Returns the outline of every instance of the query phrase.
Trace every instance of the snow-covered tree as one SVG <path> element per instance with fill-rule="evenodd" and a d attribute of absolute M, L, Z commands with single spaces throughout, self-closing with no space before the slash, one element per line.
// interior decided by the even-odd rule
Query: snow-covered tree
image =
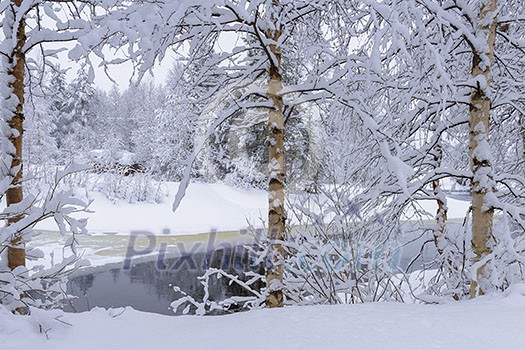
<path fill-rule="evenodd" d="M 390 1 L 366 6 L 369 14 L 368 44 L 363 47 L 365 53 L 370 55 L 368 81 L 362 80 L 379 109 L 372 113 L 367 128 L 380 145 L 375 154 L 381 154 L 388 164 L 389 172 L 374 175 L 369 173 L 363 178 L 376 179 L 364 187 L 385 197 L 389 204 L 388 210 L 416 205 L 419 200 L 432 199 L 437 202 L 436 224 L 430 228 L 445 271 L 437 280 L 450 279 L 446 289 L 438 282 L 434 291 L 440 293 L 446 290 L 453 297 L 473 296 L 488 290 L 505 288 L 511 280 L 523 280 L 519 272 L 522 261 L 523 244 L 518 233 L 523 231 L 523 209 L 516 205 L 522 198 L 524 180 L 519 173 L 502 172 L 498 174 L 497 169 L 512 169 L 512 161 L 502 166 L 495 164 L 492 150 L 504 146 L 502 137 L 492 138 L 495 120 L 507 120 L 507 130 L 515 136 L 521 109 L 522 81 L 519 74 L 522 24 L 512 19 L 524 10 L 521 5 L 512 1 L 499 4 L 488 1 L 473 1 L 450 6 L 445 2 L 432 2 Z M 466 179 L 472 183 L 472 226 L 457 232 L 450 232 L 446 226 L 447 202 L 442 186 L 443 179 Z M 509 226 L 492 223 L 495 211 L 514 222 L 510 234 Z M 360 111 L 370 113 L 372 104 L 359 105 Z M 478 277 L 483 280 L 483 288 L 478 283 Z M 361 113 L 361 119 L 366 120 L 367 114 Z M 407 211 L 397 209 L 401 216 Z"/>
<path fill-rule="evenodd" d="M 30 172 L 40 180 L 44 177 L 47 172 L 54 171 L 56 166 L 59 152 L 56 139 L 54 136 L 56 129 L 55 119 L 56 113 L 54 102 L 47 94 L 48 89 L 44 86 L 40 87 L 33 87 L 32 94 L 26 98 L 25 129 L 24 157 L 24 161 L 27 165 Z"/>
<path fill-rule="evenodd" d="M 5 224 L 0 233 L 2 282 L 2 293 L 7 293 L 7 300 L 14 300 L 12 306 L 14 310 L 29 302 L 30 296 L 26 291 L 36 288 L 42 288 L 39 279 L 44 274 L 37 271 L 29 271 L 25 268 L 26 256 L 25 241 L 30 238 L 31 228 L 39 221 L 45 218 L 54 217 L 63 233 L 69 230 L 74 233 L 82 232 L 82 225 L 68 215 L 84 205 L 71 197 L 71 193 L 64 193 L 56 189 L 56 184 L 51 186 L 48 193 L 39 198 L 28 196 L 24 197 L 23 186 L 24 174 L 23 169 L 24 111 L 26 88 L 26 83 L 34 76 L 28 72 L 35 73 L 35 68 L 47 66 L 49 61 L 61 51 L 47 47 L 45 44 L 51 42 L 64 42 L 78 40 L 86 34 L 93 34 L 92 20 L 99 11 L 115 5 L 102 1 L 87 3 L 72 1 L 55 2 L 16 0 L 1 0 L 0 5 L 0 25 L 2 29 L 0 45 L 0 73 L 2 85 L 0 87 L 0 113 L 2 117 L 1 136 L 1 155 L 3 162 L 0 181 L 4 184 L 0 192 L 6 199 L 6 208 L 2 211 L 1 219 Z M 42 55 L 37 62 L 28 54 L 37 47 Z M 85 57 L 90 48 L 76 49 L 76 58 Z M 55 183 L 65 176 L 57 174 Z M 56 275 L 64 266 L 51 272 Z M 66 264 L 72 263 L 70 259 Z"/>
<path fill-rule="evenodd" d="M 196 105 L 188 91 L 190 91 L 190 85 L 187 81 L 187 77 L 178 64 L 175 64 L 172 68 L 169 73 L 165 90 L 165 99 L 155 111 L 155 117 L 151 122 L 151 131 L 155 141 L 152 148 L 152 161 L 151 168 L 164 179 L 181 181 L 186 160 L 192 152 L 196 125 Z"/>

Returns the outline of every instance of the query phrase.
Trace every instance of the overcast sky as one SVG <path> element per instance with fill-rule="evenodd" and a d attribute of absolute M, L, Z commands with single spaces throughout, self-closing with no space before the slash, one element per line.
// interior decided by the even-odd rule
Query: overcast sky
<path fill-rule="evenodd" d="M 120 91 L 125 90 L 130 84 L 130 79 L 132 75 L 132 63 L 121 63 L 123 64 L 114 65 L 109 69 L 109 73 L 114 81 L 115 80 Z M 168 51 L 165 56 L 162 62 L 156 64 L 152 72 L 153 74 L 153 81 L 157 84 L 164 84 L 168 73 L 175 61 L 175 55 Z M 97 88 L 109 91 L 114 85 L 105 73 L 103 68 L 99 67 L 100 61 L 96 56 L 92 55 L 91 59 L 95 70 L 95 77 L 94 81 Z M 80 64 L 69 59 L 66 51 L 58 55 L 59 59 L 53 62 L 59 64 L 62 69 L 68 69 L 67 76 L 67 81 L 73 81 Z M 68 47 L 62 43 L 60 46 L 56 45 L 47 45 L 48 48 Z M 148 72 L 144 77 L 144 79 L 152 78 Z"/>
<path fill-rule="evenodd" d="M 132 65 L 127 63 L 113 66 L 110 70 L 111 77 L 117 82 L 119 90 L 123 91 L 129 86 L 132 73 Z M 152 72 L 153 74 L 153 81 L 158 84 L 162 84 L 165 83 L 166 77 L 174 62 L 174 58 L 170 55 L 166 55 L 164 59 L 160 64 L 156 64 Z M 95 74 L 95 83 L 96 87 L 108 91 L 112 88 L 113 84 L 102 69 L 96 69 Z M 147 79 L 152 76 L 147 73 L 143 79 Z"/>
<path fill-rule="evenodd" d="M 132 76 L 132 67 L 131 63 L 124 63 L 112 66 L 109 70 L 112 79 L 115 80 L 120 91 L 125 90 L 130 84 L 130 79 Z M 160 64 L 156 64 L 152 71 L 153 75 L 152 77 L 148 72 L 144 77 L 144 79 L 153 78 L 153 81 L 157 84 L 161 84 L 165 83 L 167 75 L 175 60 L 172 55 L 167 54 L 164 59 Z M 109 91 L 114 85 L 107 76 L 103 69 L 97 67 L 100 61 L 97 59 L 93 59 L 93 63 L 95 67 L 95 77 L 94 81 L 97 88 Z M 78 69 L 78 64 L 72 64 L 70 60 L 65 60 L 65 62 L 60 64 L 64 67 L 71 67 L 71 72 L 68 73 L 68 81 L 74 78 L 76 69 Z"/>

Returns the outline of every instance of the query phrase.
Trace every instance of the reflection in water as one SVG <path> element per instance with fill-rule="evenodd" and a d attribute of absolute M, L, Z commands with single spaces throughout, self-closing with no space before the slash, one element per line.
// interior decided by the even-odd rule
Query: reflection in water
<path fill-rule="evenodd" d="M 124 270 L 121 264 L 110 264 L 96 268 L 80 271 L 71 277 L 68 287 L 68 293 L 76 297 L 70 300 L 70 304 L 65 306 L 65 311 L 86 311 L 96 306 L 105 308 L 131 306 L 138 310 L 173 315 L 173 311 L 170 307 L 171 302 L 179 298 L 181 294 L 174 291 L 173 286 L 178 286 L 183 291 L 200 301 L 204 295 L 204 291 L 197 278 L 203 274 L 208 267 L 220 268 L 243 277 L 243 271 L 261 271 L 261 266 L 252 266 L 249 250 L 241 245 L 233 248 L 223 248 L 207 253 L 198 253 L 188 256 L 173 258 L 154 257 L 133 263 L 130 269 Z M 220 300 L 230 296 L 246 296 L 251 295 L 236 284 L 229 285 L 227 278 L 211 279 L 210 288 L 211 300 Z"/>

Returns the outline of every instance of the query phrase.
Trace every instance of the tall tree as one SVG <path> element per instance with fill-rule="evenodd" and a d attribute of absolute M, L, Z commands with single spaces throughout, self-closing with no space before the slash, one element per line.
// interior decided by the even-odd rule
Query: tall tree
<path fill-rule="evenodd" d="M 54 86 L 51 82 L 43 82 L 44 86 L 38 86 L 32 87 L 32 94 L 26 98 L 25 117 L 24 163 L 31 173 L 38 174 L 37 177 L 44 177 L 54 170 L 54 166 L 56 166 L 58 157 L 58 150 L 57 143 L 55 138 L 56 124 L 55 125 L 57 114 L 52 99 L 49 93 L 50 90 L 49 85 Z"/>
<path fill-rule="evenodd" d="M 153 155 L 150 166 L 154 172 L 160 175 L 163 179 L 174 181 L 180 181 L 184 170 L 184 162 L 191 153 L 196 132 L 196 117 L 198 109 L 197 101 L 198 97 L 192 96 L 195 91 L 190 80 L 193 74 L 184 74 L 182 68 L 179 64 L 175 64 L 169 72 L 167 82 L 165 89 L 165 98 L 160 105 L 155 111 L 155 115 L 150 126 L 157 141 L 152 150 Z M 193 94 L 188 94 L 189 90 Z"/>
<path fill-rule="evenodd" d="M 283 306 L 283 293 L 282 289 L 284 252 L 280 242 L 285 240 L 286 219 L 285 208 L 285 184 L 286 174 L 284 149 L 284 140 L 285 134 L 283 110 L 283 98 L 281 94 L 283 86 L 281 67 L 282 52 L 281 43 L 281 37 L 283 30 L 283 25 L 279 19 L 279 13 L 282 9 L 278 0 L 273 0 L 272 5 L 269 9 L 270 25 L 266 32 L 266 36 L 269 43 L 269 54 L 268 83 L 267 94 L 272 103 L 268 116 L 269 168 L 269 185 L 268 189 L 269 201 L 268 226 L 269 238 L 273 242 L 270 254 L 271 263 L 266 273 L 267 284 L 269 291 L 266 303 L 268 307 L 278 307 Z"/>
<path fill-rule="evenodd" d="M 445 1 L 391 1 L 371 5 L 376 20 L 369 30 L 380 34 L 376 52 L 381 59 L 371 60 L 389 68 L 388 73 L 383 72 L 378 79 L 385 81 L 377 96 L 388 103 L 384 114 L 394 113 L 384 126 L 390 148 L 399 152 L 399 159 L 413 170 L 406 178 L 408 191 L 398 198 L 408 203 L 430 197 L 438 202 L 438 225 L 433 228 L 442 263 L 450 267 L 448 275 L 452 282 L 445 288 L 454 296 L 475 296 L 493 289 L 502 289 L 514 280 L 523 280 L 522 240 L 519 233 L 524 231 L 523 209 L 519 204 L 523 199 L 524 180 L 517 170 L 516 158 L 508 157 L 508 150 L 517 150 L 499 135 L 516 134 L 518 118 L 523 114 L 523 80 L 520 72 L 523 62 L 523 24 L 520 20 L 524 9 L 520 2 L 468 1 L 451 7 Z M 445 178 L 472 182 L 472 226 L 453 234 L 440 220 L 446 216 L 440 181 Z M 500 225 L 497 230 L 493 230 L 495 210 L 514 223 L 510 226 Z M 494 165 L 494 156 L 502 153 L 501 164 Z M 393 191 L 389 189 L 388 197 L 396 201 Z M 393 78 L 403 84 L 387 84 Z M 470 148 L 463 147 L 468 134 Z M 494 120 L 501 121 L 501 125 L 494 129 Z M 435 289 L 439 294 L 444 290 L 441 285 Z M 401 137 L 396 142 L 391 142 L 398 133 Z M 472 232 L 472 239 L 463 232 Z M 375 123 L 382 122 L 382 118 L 376 118 Z M 391 29 L 387 32 L 380 30 L 387 27 Z M 498 152 L 492 152 L 493 147 L 498 148 Z M 387 96 L 381 92 L 390 90 Z M 374 46 L 368 49 L 374 53 Z M 429 196 L 429 187 L 433 193 Z"/>
<path fill-rule="evenodd" d="M 470 293 L 472 297 L 484 294 L 484 286 L 479 281 L 488 277 L 484 273 L 485 259 L 491 253 L 493 242 L 493 227 L 494 209 L 492 201 L 495 189 L 494 175 L 492 161 L 492 154 L 489 142 L 490 125 L 492 109 L 491 90 L 491 75 L 494 62 L 494 55 L 496 35 L 498 2 L 494 0 L 483 1 L 478 16 L 478 23 L 476 35 L 480 42 L 479 47 L 473 47 L 472 76 L 475 86 L 471 96 L 469 129 L 470 137 L 470 163 L 473 175 L 472 186 L 472 242 L 476 274 L 476 278 L 472 281 Z"/>
<path fill-rule="evenodd" d="M 8 207 L 19 203 L 23 201 L 22 179 L 23 173 L 22 159 L 23 143 L 24 97 L 25 89 L 24 85 L 25 81 L 25 47 L 26 42 L 25 23 L 25 13 L 21 10 L 22 0 L 12 0 L 8 12 L 4 15 L 9 18 L 10 22 L 7 29 L 12 29 L 12 32 L 7 31 L 6 39 L 15 43 L 8 54 L 8 74 L 11 78 L 8 85 L 12 90 L 13 96 L 18 100 L 11 116 L 6 118 L 11 129 L 11 133 L 9 136 L 12 146 L 10 149 L 10 154 L 12 159 L 10 167 L 12 171 L 12 186 L 6 191 L 6 204 Z M 19 266 L 25 266 L 25 247 L 22 235 L 19 233 L 13 236 L 10 243 L 7 256 L 9 268 L 14 269 Z M 22 216 L 16 216 L 8 219 L 8 225 L 18 222 Z"/>
<path fill-rule="evenodd" d="M 97 11 L 111 8 L 115 3 L 108 4 L 105 0 L 87 3 L 74 1 L 48 1 L 0 0 L 1 25 L 3 36 L 0 42 L 0 73 L 2 83 L 0 87 L 2 120 L 0 156 L 5 164 L 10 164 L 7 169 L 2 167 L 0 181 L 3 185 L 0 189 L 0 198 L 5 196 L 7 207 L 0 214 L 0 219 L 7 223 L 0 230 L 0 258 L 8 263 L 0 265 L 0 272 L 3 290 L 7 276 L 11 274 L 6 288 L 16 310 L 30 302 L 26 290 L 41 289 L 46 271 L 32 272 L 25 268 L 25 241 L 30 238 L 32 228 L 40 221 L 52 217 L 57 221 L 60 231 L 76 233 L 83 232 L 85 224 L 68 216 L 83 205 L 76 199 L 72 199 L 71 194 L 58 189 L 58 183 L 72 168 L 67 169 L 56 174 L 54 183 L 47 193 L 43 193 L 40 197 L 32 195 L 25 196 L 22 187 L 23 168 L 22 157 L 24 130 L 24 96 L 26 92 L 26 83 L 34 77 L 35 70 L 25 69 L 37 67 L 42 75 L 42 67 L 47 67 L 50 60 L 61 51 L 47 47 L 46 43 L 76 41 L 88 33 L 97 36 L 93 31 Z M 36 47 L 42 55 L 40 64 L 34 64 L 28 53 Z M 75 58 L 85 58 L 91 48 L 87 47 L 75 51 Z M 66 265 L 59 267 L 60 271 L 72 263 L 72 259 L 66 259 Z M 74 251 L 74 236 L 70 245 Z M 13 271 L 5 271 L 4 266 Z"/>

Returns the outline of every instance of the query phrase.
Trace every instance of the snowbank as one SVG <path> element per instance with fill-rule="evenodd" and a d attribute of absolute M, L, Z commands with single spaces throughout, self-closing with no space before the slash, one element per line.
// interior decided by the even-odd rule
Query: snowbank
<path fill-rule="evenodd" d="M 372 350 L 471 349 L 525 349 L 525 324 L 522 319 L 525 312 L 525 287 L 521 286 L 505 297 L 482 297 L 472 301 L 442 305 L 426 305 L 383 303 L 352 305 L 297 307 L 270 310 L 266 309 L 224 316 L 203 317 L 187 316 L 175 317 L 139 312 L 129 308 L 117 310 L 96 309 L 85 313 L 65 315 L 61 320 L 71 325 L 49 320 L 58 315 L 50 312 L 38 311 L 31 317 L 15 317 L 0 308 L 0 342 L 3 350 L 20 349 L 58 350 L 145 349 L 250 349 L 347 349 Z M 39 333 L 39 321 L 48 336 Z"/>
<path fill-rule="evenodd" d="M 195 183 L 190 185 L 180 207 L 176 212 L 172 212 L 172 202 L 178 187 L 178 183 L 166 183 L 169 194 L 163 203 L 129 203 L 123 200 L 114 203 L 99 193 L 90 193 L 89 195 L 93 202 L 89 209 L 94 213 L 79 215 L 88 218 L 88 229 L 90 233 L 114 233 L 127 235 L 132 231 L 141 231 L 146 230 L 156 234 L 162 234 L 167 228 L 172 235 L 191 234 L 209 232 L 214 229 L 218 231 L 236 231 L 247 227 L 248 221 L 254 225 L 261 225 L 261 218 L 265 218 L 267 214 L 267 195 L 266 191 L 238 189 L 222 184 L 203 184 Z M 37 229 L 42 230 L 57 231 L 56 225 L 52 219 L 37 225 Z"/>
<path fill-rule="evenodd" d="M 163 203 L 129 203 L 123 200 L 114 203 L 99 193 L 89 193 L 93 202 L 89 209 L 94 213 L 80 215 L 88 218 L 88 232 L 97 234 L 108 233 L 127 235 L 132 231 L 149 231 L 155 234 L 162 234 L 167 228 L 170 234 L 177 235 L 204 233 L 214 230 L 219 231 L 236 231 L 247 228 L 248 224 L 261 227 L 267 216 L 268 200 L 266 191 L 251 189 L 240 189 L 222 184 L 191 183 L 185 197 L 176 212 L 172 213 L 172 202 L 178 187 L 178 183 L 170 182 L 166 184 L 169 194 Z M 469 202 L 449 198 L 449 220 L 463 219 L 469 207 Z M 428 220 L 434 220 L 434 214 L 437 208 L 435 201 L 419 201 L 420 209 L 428 212 Z M 53 220 L 47 220 L 36 227 L 40 230 L 57 231 L 56 225 Z M 409 212 L 406 217 L 414 215 Z"/>

